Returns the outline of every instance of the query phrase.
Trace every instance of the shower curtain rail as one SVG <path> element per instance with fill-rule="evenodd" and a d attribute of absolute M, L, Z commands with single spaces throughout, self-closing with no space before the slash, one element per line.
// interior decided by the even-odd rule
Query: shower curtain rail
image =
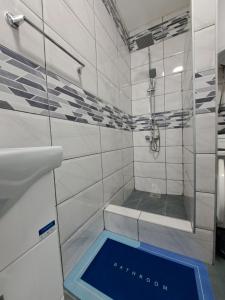
<path fill-rule="evenodd" d="M 5 15 L 7 23 L 12 27 L 16 29 L 24 22 L 28 23 L 31 26 L 45 37 L 59 48 L 65 53 L 78 63 L 81 67 L 78 69 L 78 73 L 80 73 L 82 68 L 86 67 L 85 66 L 82 62 L 73 55 L 47 34 L 37 26 L 25 16 L 21 14 L 22 15 L 14 15 L 9 12 L 6 12 Z"/>

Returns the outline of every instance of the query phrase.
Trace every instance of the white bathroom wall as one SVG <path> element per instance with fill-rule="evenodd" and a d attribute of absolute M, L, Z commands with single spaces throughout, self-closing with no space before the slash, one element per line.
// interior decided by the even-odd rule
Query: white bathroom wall
<path fill-rule="evenodd" d="M 214 252 L 213 243 L 215 239 L 215 224 L 216 190 L 216 124 L 217 120 L 216 115 L 216 89 L 217 75 L 216 56 L 217 52 L 216 45 L 216 25 L 217 0 L 209 1 L 197 0 L 199 1 L 192 1 L 192 12 L 193 40 L 194 44 L 193 51 L 195 80 L 194 78 L 195 112 L 195 128 L 196 150 L 196 185 L 195 189 L 196 205 L 196 216 L 195 221 L 197 230 L 199 228 L 208 234 L 211 234 L 212 243 L 212 247 L 211 251 Z"/>
<path fill-rule="evenodd" d="M 102 210 L 108 202 L 121 203 L 126 199 L 134 188 L 133 173 L 133 146 L 132 133 L 130 128 L 131 100 L 130 69 L 130 55 L 127 47 L 123 42 L 112 19 L 101 0 L 82 0 L 78 1 L 62 0 L 52 1 L 2 1 L 0 21 L 3 34 L 0 56 L 1 69 L 0 70 L 1 116 L 0 143 L 1 147 L 24 147 L 48 145 L 63 145 L 64 159 L 61 168 L 55 171 L 55 192 L 64 275 L 65 276 L 88 246 L 104 228 Z M 68 51 L 84 63 L 80 85 L 77 69 L 79 65 L 26 23 L 17 30 L 13 29 L 5 22 L 4 11 L 15 13 L 22 13 L 54 39 Z"/>
<path fill-rule="evenodd" d="M 194 128 L 195 125 L 194 120 L 194 108 L 193 101 L 194 103 L 193 88 L 193 53 L 192 30 L 192 22 L 190 22 L 185 43 L 184 66 L 184 71 L 182 75 L 183 103 L 183 109 L 187 115 L 183 125 L 183 165 L 184 187 L 184 202 L 188 218 L 191 222 L 194 228 L 195 204 L 195 180 L 194 173 L 195 157 Z M 192 16 L 192 10 L 191 13 Z"/>
<path fill-rule="evenodd" d="M 52 141 L 53 145 L 59 144 L 64 146 L 64 156 L 65 160 L 62 166 L 55 174 L 60 236 L 64 271 L 65 275 L 72 268 L 74 263 L 84 250 L 80 243 L 89 246 L 89 240 L 92 241 L 103 228 L 102 208 L 109 202 L 123 202 L 133 188 L 133 165 L 132 132 L 113 128 L 101 127 L 87 119 L 89 124 L 76 123 L 51 117 Z M 87 91 L 103 100 L 104 105 L 110 104 L 120 109 L 126 113 L 131 113 L 130 84 L 130 57 L 127 47 L 122 41 L 117 31 L 114 23 L 107 11 L 102 1 L 97 0 L 93 2 L 60 0 L 58 1 L 48 1 L 43 3 L 45 30 L 85 64 L 82 77 L 82 87 Z M 52 52 L 57 50 L 47 41 L 46 46 L 46 57 L 47 69 L 58 74 L 74 84 L 77 79 L 76 74 L 77 65 L 61 52 L 57 53 L 57 64 L 52 57 Z M 96 221 L 96 230 L 89 230 L 87 226 L 90 219 Z M 75 113 L 84 114 L 82 110 L 78 108 Z M 48 83 L 54 83 L 50 77 Z M 64 64 L 71 67 L 64 68 Z M 76 88 L 72 84 L 70 88 Z M 59 95 L 65 99 L 65 95 Z M 52 10 L 53 4 L 56 9 Z"/>
<path fill-rule="evenodd" d="M 148 48 L 134 50 L 131 54 L 132 105 L 132 112 L 137 125 L 133 132 L 134 142 L 134 154 L 135 188 L 138 190 L 166 194 L 182 195 L 184 191 L 183 176 L 183 152 L 182 148 L 183 142 L 183 118 L 183 94 L 182 92 L 185 88 L 186 81 L 182 80 L 187 70 L 185 70 L 187 53 L 188 51 L 187 44 L 190 37 L 190 17 L 185 29 L 183 32 L 164 38 L 158 39 L 154 45 L 150 46 L 151 64 L 151 68 L 156 68 L 157 75 L 156 76 L 155 109 L 156 117 L 159 118 L 161 142 L 161 149 L 159 154 L 151 152 L 149 142 L 145 141 L 145 136 L 149 135 L 147 121 L 150 116 L 150 101 L 147 92 L 149 85 L 149 69 Z M 175 17 L 183 18 L 188 9 L 175 12 L 171 15 L 165 16 L 154 22 L 154 26 L 160 26 L 161 23 Z M 167 32 L 170 32 L 170 27 Z M 132 39 L 134 38 L 131 33 Z M 180 124 L 178 120 L 181 120 Z"/>

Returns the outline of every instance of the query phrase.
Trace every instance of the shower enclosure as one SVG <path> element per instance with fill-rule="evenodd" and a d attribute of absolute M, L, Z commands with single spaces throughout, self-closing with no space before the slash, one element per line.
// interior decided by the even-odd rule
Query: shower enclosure
<path fill-rule="evenodd" d="M 163 17 L 158 24 L 130 37 L 131 51 L 132 108 L 133 120 L 134 166 L 134 173 L 135 189 L 123 203 L 114 200 L 111 204 L 118 205 L 140 211 L 174 218 L 189 221 L 193 227 L 195 211 L 194 182 L 194 159 L 193 108 L 193 89 L 192 84 L 193 80 L 192 53 L 192 35 L 190 13 L 188 9 L 171 16 Z M 179 30 L 175 32 L 176 25 Z"/>

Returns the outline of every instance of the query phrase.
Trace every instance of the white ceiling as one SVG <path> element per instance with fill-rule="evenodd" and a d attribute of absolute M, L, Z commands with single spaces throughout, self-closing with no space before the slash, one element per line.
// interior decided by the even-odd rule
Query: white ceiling
<path fill-rule="evenodd" d="M 171 13 L 172 12 L 188 6 L 191 0 L 116 0 L 117 7 L 124 22 L 129 32 L 130 32 L 161 17 Z"/>

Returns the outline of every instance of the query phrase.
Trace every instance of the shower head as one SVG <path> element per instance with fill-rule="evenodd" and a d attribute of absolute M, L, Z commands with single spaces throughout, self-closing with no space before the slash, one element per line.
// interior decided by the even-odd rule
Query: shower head
<path fill-rule="evenodd" d="M 137 39 L 136 42 L 139 50 L 153 45 L 154 43 L 154 41 L 152 33 L 150 33 L 148 34 L 143 36 Z"/>
<path fill-rule="evenodd" d="M 151 79 L 156 78 L 156 68 L 153 68 L 149 70 L 149 78 Z"/>

